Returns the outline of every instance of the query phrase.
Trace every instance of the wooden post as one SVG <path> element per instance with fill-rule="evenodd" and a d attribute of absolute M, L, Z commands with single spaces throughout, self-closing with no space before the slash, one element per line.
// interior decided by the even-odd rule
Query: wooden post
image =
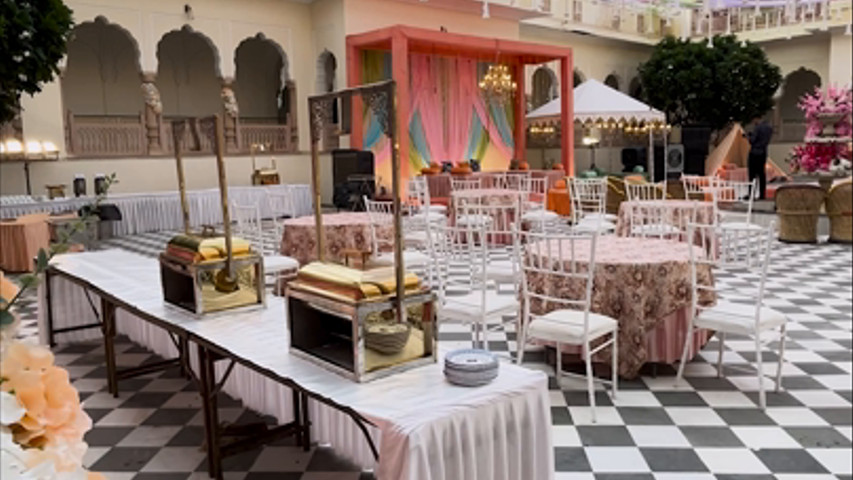
<path fill-rule="evenodd" d="M 395 114 L 396 118 L 395 134 L 396 138 L 392 145 L 392 152 L 396 150 L 399 158 L 399 171 L 393 174 L 392 182 L 399 181 L 398 177 L 409 179 L 409 145 L 408 122 L 410 106 L 410 80 L 408 46 L 408 40 L 402 31 L 396 29 L 392 35 L 392 77 L 394 81 L 394 86 L 392 90 L 396 90 Z M 393 191 L 396 203 L 398 196 L 404 193 L 402 187 Z"/>
<path fill-rule="evenodd" d="M 568 52 L 566 56 L 560 59 L 561 75 L 561 138 L 562 162 L 567 175 L 571 177 L 575 175 L 574 154 L 574 126 L 573 103 L 573 63 L 572 52 Z"/>
<path fill-rule="evenodd" d="M 352 95 L 351 100 L 350 144 L 351 148 L 359 150 L 363 148 L 363 125 L 362 100 L 360 95 Z M 355 46 L 347 44 L 347 86 L 350 88 L 356 87 L 362 83 L 361 73 L 362 65 L 362 60 L 361 51 Z"/>
<path fill-rule="evenodd" d="M 315 112 L 314 104 L 320 100 L 313 98 L 309 98 L 309 133 L 311 157 L 311 175 L 314 211 L 317 249 L 317 259 L 321 262 L 325 262 L 325 233 L 323 229 L 322 216 L 319 155 L 319 140 L 321 132 L 317 130 L 323 126 L 318 125 L 314 118 Z"/>
<path fill-rule="evenodd" d="M 515 99 L 514 120 L 514 129 L 515 159 L 519 162 L 526 161 L 526 131 L 525 124 L 526 106 L 525 83 L 525 63 L 519 62 L 515 69 L 515 74 L 517 87 Z"/>
<path fill-rule="evenodd" d="M 181 153 L 181 140 L 184 135 L 184 130 L 186 126 L 186 120 L 172 121 L 173 148 L 176 161 L 178 186 L 182 212 L 184 231 L 186 235 L 190 235 L 190 230 L 189 207 L 187 197 L 183 163 Z"/>

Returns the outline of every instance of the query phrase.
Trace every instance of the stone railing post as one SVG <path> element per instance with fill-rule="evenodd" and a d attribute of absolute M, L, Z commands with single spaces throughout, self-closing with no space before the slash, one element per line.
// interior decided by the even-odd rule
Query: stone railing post
<path fill-rule="evenodd" d="M 222 81 L 221 96 L 223 104 L 224 116 L 223 114 L 224 126 L 225 145 L 226 151 L 233 152 L 238 151 L 238 134 L 237 130 L 238 126 L 239 110 L 237 99 L 232 87 L 234 79 L 225 77 Z"/>
<path fill-rule="evenodd" d="M 148 155 L 159 154 L 163 152 L 163 146 L 161 138 L 162 104 L 159 91 L 155 83 L 156 77 L 156 73 L 143 73 L 141 87 L 145 104 L 144 109 L 143 117 L 146 142 L 146 150 Z"/>

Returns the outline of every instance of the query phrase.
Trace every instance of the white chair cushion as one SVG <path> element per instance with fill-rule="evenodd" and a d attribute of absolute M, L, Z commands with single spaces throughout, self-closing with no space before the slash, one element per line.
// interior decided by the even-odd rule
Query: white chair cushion
<path fill-rule="evenodd" d="M 461 226 L 473 226 L 486 225 L 491 224 L 493 220 L 491 216 L 484 214 L 468 214 L 457 216 L 455 220 L 456 225 Z"/>
<path fill-rule="evenodd" d="M 281 255 L 269 255 L 263 257 L 264 270 L 265 274 L 272 274 L 290 270 L 295 270 L 299 268 L 299 262 L 293 258 Z"/>
<path fill-rule="evenodd" d="M 600 222 L 600 224 L 596 224 L 596 222 L 590 221 L 584 221 L 582 220 L 576 225 L 571 229 L 574 231 L 580 233 L 590 233 L 595 232 L 596 228 L 601 232 L 611 232 L 615 231 L 616 227 L 613 223 L 605 221 Z"/>
<path fill-rule="evenodd" d="M 759 231 L 763 230 L 763 227 L 759 225 L 747 222 L 738 221 L 726 222 L 728 221 L 723 221 L 719 223 L 718 227 L 723 230 L 727 229 L 738 230 L 742 230 Z"/>
<path fill-rule="evenodd" d="M 550 221 L 558 219 L 559 215 L 555 212 L 542 209 L 544 210 L 537 210 L 525 212 L 521 218 L 525 221 L 534 221 L 538 222 L 545 221 Z"/>
<path fill-rule="evenodd" d="M 435 204 L 430 204 L 429 207 L 429 211 L 444 214 L 446 213 L 447 208 L 445 205 Z"/>
<path fill-rule="evenodd" d="M 486 275 L 487 279 L 494 280 L 501 282 L 510 282 L 521 276 L 520 267 L 513 268 L 513 262 L 510 260 L 499 260 L 497 261 L 490 261 L 486 266 Z"/>
<path fill-rule="evenodd" d="M 427 265 L 430 261 L 429 256 L 417 250 L 403 250 L 403 262 L 407 267 L 416 266 L 422 266 Z M 384 252 L 372 258 L 370 263 L 374 266 L 390 266 L 394 265 L 394 252 Z"/>
<path fill-rule="evenodd" d="M 604 213 L 592 212 L 583 214 L 581 221 L 587 220 L 596 220 L 600 218 L 605 221 L 609 222 L 614 223 L 618 221 L 618 216 L 612 214 Z"/>
<path fill-rule="evenodd" d="M 638 225 L 631 227 L 631 235 L 648 235 L 657 236 L 676 235 L 681 233 L 680 229 L 672 225 L 664 224 L 649 224 L 645 225 Z"/>
<path fill-rule="evenodd" d="M 696 317 L 694 321 L 696 327 L 728 332 L 749 334 L 755 332 L 755 305 L 719 301 L 715 306 L 701 311 Z M 778 327 L 786 323 L 787 317 L 782 313 L 762 305 L 759 312 L 759 330 L 766 330 Z"/>
<path fill-rule="evenodd" d="M 501 314 L 513 314 L 518 312 L 519 305 L 515 295 L 499 294 L 491 289 L 486 291 L 484 306 L 481 306 L 481 291 L 476 290 L 464 295 L 447 295 L 438 313 L 440 322 L 448 320 L 464 323 L 471 323 L 477 321 L 482 316 L 490 317 Z"/>
<path fill-rule="evenodd" d="M 413 231 L 405 233 L 404 238 L 404 243 L 408 246 L 415 246 L 415 247 L 427 245 L 428 236 L 426 231 Z"/>
<path fill-rule="evenodd" d="M 405 218 L 409 220 L 422 223 L 428 221 L 433 223 L 437 223 L 446 221 L 446 216 L 444 211 L 439 211 L 431 209 L 427 211 L 422 211 L 413 214 Z"/>
<path fill-rule="evenodd" d="M 583 343 L 584 317 L 584 312 L 579 310 L 562 309 L 554 311 L 542 316 L 535 317 L 529 324 L 527 334 L 529 338 L 536 338 L 548 341 L 555 341 L 573 344 Z M 601 314 L 590 312 L 588 317 L 589 325 L 588 335 L 590 340 L 594 339 L 606 334 L 617 330 L 619 324 L 616 320 Z"/>

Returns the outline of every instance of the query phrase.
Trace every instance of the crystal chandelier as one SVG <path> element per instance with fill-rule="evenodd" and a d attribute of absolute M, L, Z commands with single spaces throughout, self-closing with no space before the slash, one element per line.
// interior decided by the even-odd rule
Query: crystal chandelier
<path fill-rule="evenodd" d="M 479 83 L 480 88 L 488 98 L 496 100 L 503 103 L 511 99 L 517 88 L 516 82 L 512 80 L 509 69 L 506 65 L 498 64 L 489 65 L 487 72 L 483 78 Z"/>

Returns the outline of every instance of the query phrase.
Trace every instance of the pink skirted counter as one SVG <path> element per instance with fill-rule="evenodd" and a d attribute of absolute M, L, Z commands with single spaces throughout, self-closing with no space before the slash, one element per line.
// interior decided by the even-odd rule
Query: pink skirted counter
<path fill-rule="evenodd" d="M 688 248 L 693 248 L 684 243 L 666 240 L 611 236 L 599 237 L 596 247 L 595 278 L 592 297 L 592 311 L 609 316 L 619 321 L 619 374 L 625 378 L 635 378 L 644 364 L 650 362 L 671 364 L 679 361 L 684 343 L 692 294 Z M 548 275 L 531 273 L 528 277 L 528 287 L 534 291 L 545 292 L 547 288 L 559 288 L 548 295 L 566 298 L 582 298 L 584 282 L 552 282 Z M 698 330 L 694 333 L 692 356 L 710 339 L 710 331 Z M 560 306 L 544 304 L 538 299 L 531 299 L 531 312 L 542 315 Z M 697 273 L 700 282 L 714 282 L 710 268 L 700 268 Z M 610 364 L 610 348 L 598 353 L 594 359 L 598 362 Z M 576 243 L 576 253 L 579 259 L 589 256 L 589 248 Z M 573 346 L 563 346 L 564 352 L 579 353 L 580 349 Z M 701 298 L 701 302 L 713 302 L 714 298 Z M 542 252 L 552 257 L 560 252 Z M 536 252 L 535 244 L 527 252 Z"/>

